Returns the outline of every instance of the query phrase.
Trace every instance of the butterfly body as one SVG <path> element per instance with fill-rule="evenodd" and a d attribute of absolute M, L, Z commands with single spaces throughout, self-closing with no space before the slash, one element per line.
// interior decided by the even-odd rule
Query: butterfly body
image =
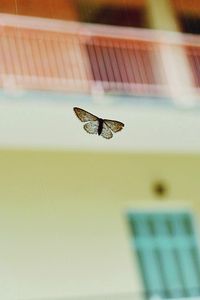
<path fill-rule="evenodd" d="M 124 127 L 124 123 L 115 120 L 103 119 L 96 116 L 80 108 L 76 107 L 74 107 L 74 112 L 81 122 L 84 122 L 83 128 L 90 134 L 97 134 L 107 139 L 109 139 L 113 137 L 113 133 L 115 133 L 119 131 Z"/>
<path fill-rule="evenodd" d="M 100 118 L 98 120 L 99 123 L 98 128 L 98 135 L 101 135 L 103 128 L 103 120 L 104 119 Z"/>

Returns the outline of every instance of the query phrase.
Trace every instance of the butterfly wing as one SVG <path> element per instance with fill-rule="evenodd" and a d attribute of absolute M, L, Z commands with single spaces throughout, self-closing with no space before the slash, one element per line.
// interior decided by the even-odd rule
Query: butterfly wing
<path fill-rule="evenodd" d="M 73 108 L 76 115 L 80 120 L 81 122 L 96 121 L 98 120 L 98 117 L 80 108 L 76 107 Z"/>
<path fill-rule="evenodd" d="M 85 124 L 84 124 L 83 128 L 90 134 L 97 134 L 98 132 L 98 128 L 99 124 L 98 120 L 96 121 L 91 121 Z"/>
<path fill-rule="evenodd" d="M 104 123 L 114 132 L 117 132 L 123 129 L 124 125 L 123 123 L 115 120 L 112 120 L 104 119 Z"/>
<path fill-rule="evenodd" d="M 107 139 L 109 139 L 113 137 L 112 131 L 111 130 L 107 125 L 105 122 L 103 122 L 103 126 L 102 130 L 101 135 L 102 136 Z"/>

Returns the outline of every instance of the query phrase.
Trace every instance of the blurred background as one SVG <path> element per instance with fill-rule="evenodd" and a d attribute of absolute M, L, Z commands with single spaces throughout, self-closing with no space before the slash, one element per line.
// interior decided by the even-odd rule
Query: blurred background
<path fill-rule="evenodd" d="M 1 239 L 0 262 L 0 300 L 35 300 L 84 299 L 93 300 L 200 299 L 200 254 L 199 250 L 200 224 L 200 46 L 200 0 L 0 0 L 0 233 Z M 86 133 L 73 111 L 75 105 L 101 117 L 125 122 L 125 128 L 110 140 Z"/>

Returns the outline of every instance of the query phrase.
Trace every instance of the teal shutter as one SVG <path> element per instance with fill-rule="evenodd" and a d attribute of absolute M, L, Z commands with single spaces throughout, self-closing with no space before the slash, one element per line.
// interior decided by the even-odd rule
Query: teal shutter
<path fill-rule="evenodd" d="M 163 298 L 173 298 L 192 297 L 200 295 L 200 260 L 199 249 L 194 230 L 192 215 L 186 212 L 174 213 L 154 213 L 150 212 L 140 213 L 129 212 L 128 215 L 128 221 L 130 226 L 132 239 L 132 246 L 137 255 L 147 298 L 153 296 L 159 296 Z"/>

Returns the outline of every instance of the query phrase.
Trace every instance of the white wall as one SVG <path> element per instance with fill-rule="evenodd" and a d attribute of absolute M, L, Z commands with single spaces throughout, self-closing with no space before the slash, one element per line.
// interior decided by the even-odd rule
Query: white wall
<path fill-rule="evenodd" d="M 117 98 L 96 96 L 92 98 L 75 95 L 59 97 L 55 92 L 53 99 L 49 99 L 50 93 L 45 96 L 39 93 L 34 96 L 30 97 L 30 94 L 26 94 L 22 97 L 1 96 L 0 107 L 0 147 L 7 148 L 12 147 L 16 148 L 63 149 L 71 149 L 115 151 L 123 150 L 127 151 L 196 152 L 200 152 L 200 141 L 199 137 L 200 127 L 200 111 L 198 107 L 193 109 L 175 108 L 167 104 L 166 105 L 164 100 L 156 100 L 146 99 L 142 106 L 143 100 L 138 100 L 123 98 Z M 125 123 L 125 127 L 123 131 L 116 134 L 112 140 L 108 140 L 87 134 L 82 128 L 82 124 L 75 116 L 73 110 L 73 106 L 78 106 L 88 110 L 101 117 L 115 119 L 119 120 Z"/>

